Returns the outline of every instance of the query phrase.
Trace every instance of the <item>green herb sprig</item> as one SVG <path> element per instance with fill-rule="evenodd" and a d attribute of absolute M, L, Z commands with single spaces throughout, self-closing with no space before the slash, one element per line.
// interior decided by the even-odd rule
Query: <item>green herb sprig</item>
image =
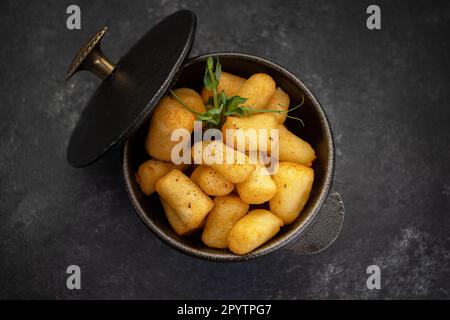
<path fill-rule="evenodd" d="M 202 113 L 192 109 L 180 98 L 176 95 L 174 91 L 170 90 L 171 95 L 182 105 L 188 110 L 195 115 L 197 119 L 206 123 L 208 127 L 220 128 L 225 120 L 227 116 L 240 116 L 238 117 L 250 116 L 256 113 L 287 113 L 298 108 L 304 104 L 304 97 L 302 93 L 302 102 L 298 105 L 288 110 L 256 109 L 244 105 L 248 99 L 238 96 L 227 97 L 223 90 L 219 95 L 218 90 L 218 86 L 222 70 L 222 68 L 218 58 L 217 57 L 215 63 L 213 57 L 208 57 L 203 81 L 206 89 L 212 92 L 212 95 L 205 106 L 206 111 Z M 286 117 L 300 121 L 303 126 L 305 125 L 300 118 L 288 115 Z"/>

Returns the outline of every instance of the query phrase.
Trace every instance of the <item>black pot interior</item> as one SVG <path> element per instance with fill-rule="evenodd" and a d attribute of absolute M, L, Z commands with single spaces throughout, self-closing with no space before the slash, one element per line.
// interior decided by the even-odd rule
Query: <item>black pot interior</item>
<path fill-rule="evenodd" d="M 313 166 L 315 177 L 310 197 L 303 211 L 297 220 L 290 225 L 282 227 L 281 231 L 271 240 L 247 255 L 241 256 L 234 255 L 228 251 L 209 248 L 202 243 L 199 234 L 187 237 L 180 237 L 173 231 L 166 218 L 156 193 L 148 197 L 141 192 L 135 178 L 135 173 L 139 165 L 150 158 L 144 149 L 144 141 L 148 130 L 149 120 L 126 142 L 124 156 L 124 174 L 130 198 L 137 212 L 145 223 L 160 237 L 170 245 L 184 252 L 202 258 L 218 261 L 232 261 L 253 258 L 270 252 L 288 243 L 302 234 L 319 210 L 329 190 L 333 174 L 334 160 L 333 140 L 329 125 L 324 113 L 318 102 L 306 86 L 297 78 L 282 68 L 264 59 L 246 55 L 231 54 L 213 54 L 219 56 L 223 70 L 247 78 L 255 73 L 262 72 L 266 73 L 273 77 L 279 87 L 288 93 L 291 99 L 291 107 L 295 106 L 301 102 L 303 93 L 305 100 L 303 106 L 293 111 L 291 115 L 301 118 L 305 124 L 304 128 L 300 122 L 288 118 L 285 124 L 290 130 L 303 139 L 310 143 L 316 152 L 317 158 Z M 177 79 L 173 88 L 188 87 L 200 92 L 202 87 L 205 64 L 207 55 L 189 60 Z"/>

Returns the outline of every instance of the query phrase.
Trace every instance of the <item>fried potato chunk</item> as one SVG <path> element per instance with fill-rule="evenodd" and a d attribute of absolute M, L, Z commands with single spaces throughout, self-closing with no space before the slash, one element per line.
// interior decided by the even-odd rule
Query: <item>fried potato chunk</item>
<path fill-rule="evenodd" d="M 311 167 L 313 162 L 316 158 L 315 152 L 309 143 L 303 140 L 291 132 L 282 124 L 279 128 L 279 160 L 298 163 L 306 166 Z"/>
<path fill-rule="evenodd" d="M 166 95 L 156 106 L 151 119 L 148 134 L 145 143 L 145 148 L 150 156 L 159 160 L 171 161 L 171 155 L 173 147 L 179 143 L 178 141 L 171 141 L 171 134 L 177 129 L 186 129 L 192 134 L 194 127 L 195 116 L 180 103 L 176 99 Z M 205 107 L 201 96 L 193 90 L 188 88 L 174 89 L 174 93 L 192 109 L 198 112 L 205 112 Z"/>
<path fill-rule="evenodd" d="M 263 109 L 267 108 L 269 102 L 275 93 L 276 89 L 276 85 L 274 80 L 268 75 L 264 73 L 258 73 L 253 75 L 243 83 L 239 90 L 237 91 L 236 95 L 247 99 L 243 106 L 250 107 L 256 109 Z"/>
<path fill-rule="evenodd" d="M 274 197 L 277 191 L 277 187 L 275 183 L 272 179 L 267 170 L 265 166 L 261 165 L 257 165 L 257 167 L 250 177 L 245 181 L 236 185 L 238 192 L 240 196 L 243 201 L 249 204 L 261 204 L 269 200 Z"/>
<path fill-rule="evenodd" d="M 248 156 L 227 146 L 220 141 L 207 141 L 196 143 L 192 148 L 192 156 L 195 160 L 199 157 L 203 165 L 206 165 L 212 168 L 233 183 L 241 183 L 248 179 L 255 169 L 255 165 L 250 163 Z"/>
<path fill-rule="evenodd" d="M 195 182 L 207 195 L 214 196 L 223 196 L 228 194 L 232 192 L 234 188 L 234 184 L 229 180 L 219 173 L 213 169 L 209 167 L 205 166 L 199 166 L 191 173 L 191 180 Z"/>
<path fill-rule="evenodd" d="M 174 169 L 157 181 L 155 185 L 155 188 L 162 200 L 166 201 L 169 206 L 174 209 L 179 216 L 182 222 L 190 229 L 195 228 L 201 225 L 209 212 L 213 208 L 214 204 L 212 200 L 191 180 L 179 170 Z"/>
<path fill-rule="evenodd" d="M 282 220 L 268 210 L 260 209 L 256 209 L 251 211 L 236 223 L 231 230 L 228 236 L 228 246 L 233 253 L 241 255 L 248 253 L 266 242 L 276 235 L 283 224 Z"/>
<path fill-rule="evenodd" d="M 171 226 L 177 234 L 177 235 L 182 236 L 186 236 L 191 234 L 197 230 L 198 230 L 200 226 L 195 228 L 190 228 L 186 226 L 180 218 L 179 216 L 174 209 L 169 206 L 167 202 L 161 199 L 160 200 L 162 205 L 166 216 Z"/>
<path fill-rule="evenodd" d="M 201 239 L 207 246 L 215 248 L 227 248 L 227 243 L 228 235 L 234 224 L 248 212 L 249 205 L 241 200 L 238 195 L 229 195 L 216 197 L 213 199 L 215 205 L 211 212 L 207 216 Z"/>
<path fill-rule="evenodd" d="M 314 173 L 313 169 L 296 163 L 286 162 L 281 162 L 277 171 L 272 177 L 277 187 L 277 191 L 275 195 L 269 202 L 271 212 L 283 220 L 285 224 L 291 224 L 300 214 L 308 200 L 314 179 Z"/>
<path fill-rule="evenodd" d="M 245 151 L 249 151 L 253 152 L 258 151 L 271 153 L 271 135 L 273 135 L 272 130 L 278 131 L 276 137 L 279 137 L 279 132 L 278 130 L 279 124 L 273 113 L 261 113 L 246 117 L 240 117 L 228 116 L 222 127 L 222 135 L 228 145 L 233 145 L 237 150 L 239 141 L 245 142 Z"/>

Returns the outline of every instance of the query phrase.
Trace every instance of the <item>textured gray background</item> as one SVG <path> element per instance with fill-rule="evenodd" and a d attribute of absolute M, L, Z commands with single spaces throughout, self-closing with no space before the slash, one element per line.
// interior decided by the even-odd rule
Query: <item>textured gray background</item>
<path fill-rule="evenodd" d="M 450 58 L 450 3 L 446 1 L 374 1 L 382 7 L 382 31 L 368 31 L 365 26 L 365 9 L 373 1 L 225 1 L 75 1 L 2 1 L 0 5 L 0 55 L 0 297 L 7 298 L 297 298 L 450 298 L 450 147 Z M 103 48 L 115 61 L 153 24 L 179 8 L 190 8 L 198 15 L 198 27 L 192 55 L 214 51 L 230 50 L 251 53 L 273 59 L 303 78 L 320 99 L 330 119 L 335 135 L 337 154 L 335 188 L 342 193 L 346 207 L 346 220 L 340 237 L 331 248 L 318 255 L 296 256 L 284 249 L 254 261 L 237 264 L 215 264 L 185 256 L 169 248 L 152 234 L 134 213 L 123 187 L 120 164 L 120 150 L 115 150 L 100 162 L 86 169 L 73 169 L 64 161 L 67 142 L 80 113 L 99 82 L 89 74 L 80 74 L 66 84 L 63 79 L 67 67 L 76 50 L 90 35 L 104 25 L 111 27 Z M 82 11 L 82 31 L 70 31 L 65 28 L 66 6 L 72 3 L 80 4 Z M 82 291 L 68 291 L 65 285 L 65 269 L 71 263 L 82 267 Z M 365 268 L 376 263 L 382 268 L 382 291 L 367 291 Z"/>

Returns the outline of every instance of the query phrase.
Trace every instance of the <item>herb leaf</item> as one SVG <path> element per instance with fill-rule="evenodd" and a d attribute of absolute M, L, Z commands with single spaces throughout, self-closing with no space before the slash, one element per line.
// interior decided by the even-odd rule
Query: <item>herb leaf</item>
<path fill-rule="evenodd" d="M 221 65 L 217 57 L 215 72 L 215 77 L 217 82 L 217 86 L 220 80 L 221 74 L 222 71 L 221 70 Z"/>
<path fill-rule="evenodd" d="M 204 78 L 203 82 L 204 80 L 204 86 L 207 90 L 212 91 L 212 87 L 213 85 L 211 81 L 211 79 L 209 75 L 207 69 L 205 72 Z"/>
<path fill-rule="evenodd" d="M 203 80 L 205 88 L 210 91 L 212 91 L 212 95 L 208 100 L 205 106 L 207 111 L 203 113 L 198 112 L 192 109 L 188 106 L 171 90 L 170 91 L 173 97 L 185 107 L 189 111 L 196 115 L 197 119 L 205 122 L 214 127 L 220 128 L 227 116 L 236 116 L 240 117 L 253 115 L 255 113 L 287 113 L 298 108 L 304 104 L 304 97 L 302 93 L 302 102 L 298 105 L 290 109 L 286 110 L 256 109 L 248 106 L 244 106 L 248 99 L 238 96 L 227 97 L 223 90 L 219 95 L 218 90 L 218 86 L 221 75 L 222 68 L 218 58 L 217 57 L 215 63 L 213 57 L 208 57 Z M 287 115 L 287 117 L 300 121 L 304 127 L 303 121 L 299 118 L 293 116 Z"/>

